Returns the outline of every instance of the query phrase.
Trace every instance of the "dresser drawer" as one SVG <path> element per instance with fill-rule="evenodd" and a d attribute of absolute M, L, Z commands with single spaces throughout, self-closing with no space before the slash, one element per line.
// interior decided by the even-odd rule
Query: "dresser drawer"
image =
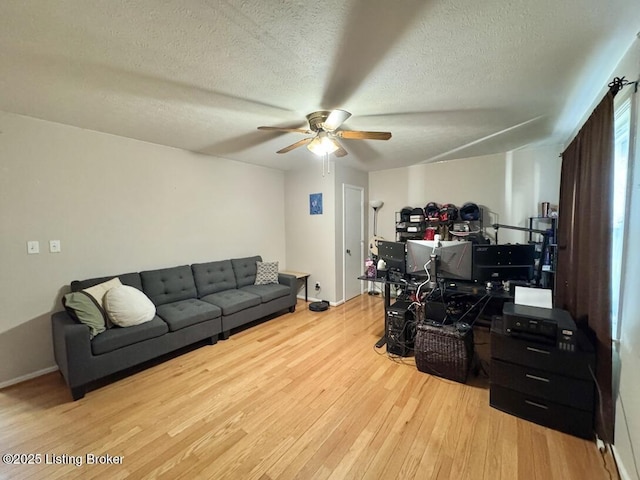
<path fill-rule="evenodd" d="M 586 352 L 568 352 L 557 349 L 553 346 L 542 344 L 520 339 L 512 336 L 491 332 L 491 357 L 525 366 L 585 380 L 592 380 L 590 369 L 595 371 L 595 354 Z"/>
<path fill-rule="evenodd" d="M 594 387 L 592 382 L 564 376 L 554 373 L 502 361 L 498 359 L 491 359 L 490 383 L 565 405 L 591 411 L 594 405 Z"/>
<path fill-rule="evenodd" d="M 541 425 L 579 437 L 589 439 L 593 439 L 593 412 L 566 406 L 544 399 L 513 390 L 493 383 L 490 388 L 490 405 L 494 408 Z"/>

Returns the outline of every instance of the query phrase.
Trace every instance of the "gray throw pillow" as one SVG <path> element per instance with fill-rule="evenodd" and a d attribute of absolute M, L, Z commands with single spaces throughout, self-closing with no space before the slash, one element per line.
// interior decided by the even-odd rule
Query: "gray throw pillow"
<path fill-rule="evenodd" d="M 256 262 L 257 266 L 257 270 L 256 277 L 254 284 L 257 285 L 278 284 L 278 262 L 261 262 Z"/>

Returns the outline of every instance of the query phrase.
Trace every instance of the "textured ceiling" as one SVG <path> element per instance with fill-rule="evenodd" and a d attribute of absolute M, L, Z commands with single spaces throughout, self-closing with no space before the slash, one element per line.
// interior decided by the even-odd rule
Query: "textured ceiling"
<path fill-rule="evenodd" d="M 132 1 L 119 0 L 1 1 L 0 6 L 0 110 L 11 112 L 235 160 L 285 169 L 305 167 L 320 162 L 304 147 L 280 156 L 274 152 L 305 137 L 300 134 L 257 131 L 259 125 L 306 127 L 305 115 L 319 109 L 343 108 L 353 114 L 343 128 L 392 131 L 391 141 L 341 140 L 349 155 L 336 161 L 368 171 L 506 151 L 537 142 L 566 142 L 640 29 L 639 0 L 457 0 L 388 1 L 378 0 L 232 0 Z"/>

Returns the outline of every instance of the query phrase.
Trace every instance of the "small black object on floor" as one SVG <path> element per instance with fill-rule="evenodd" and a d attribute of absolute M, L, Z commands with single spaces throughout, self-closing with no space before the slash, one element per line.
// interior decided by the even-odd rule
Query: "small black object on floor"
<path fill-rule="evenodd" d="M 329 302 L 327 301 L 320 301 L 318 302 L 311 302 L 309 305 L 309 310 L 314 311 L 320 312 L 321 311 L 326 311 L 329 307 Z"/>

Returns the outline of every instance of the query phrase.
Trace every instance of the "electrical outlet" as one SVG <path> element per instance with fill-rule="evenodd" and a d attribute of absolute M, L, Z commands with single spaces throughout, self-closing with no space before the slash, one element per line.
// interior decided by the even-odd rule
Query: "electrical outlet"
<path fill-rule="evenodd" d="M 28 241 L 27 244 L 27 253 L 30 254 L 39 254 L 39 241 Z"/>
<path fill-rule="evenodd" d="M 320 284 L 321 283 L 317 282 L 315 284 L 315 290 L 320 290 L 321 288 Z"/>
<path fill-rule="evenodd" d="M 61 244 L 60 240 L 50 240 L 49 243 L 49 249 L 50 253 L 60 253 L 61 251 Z"/>

